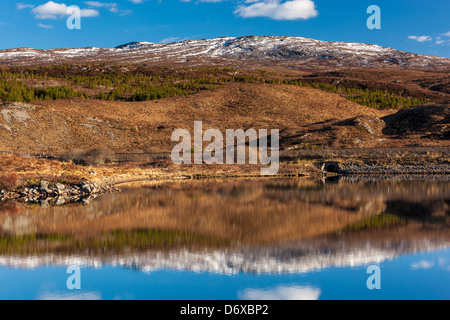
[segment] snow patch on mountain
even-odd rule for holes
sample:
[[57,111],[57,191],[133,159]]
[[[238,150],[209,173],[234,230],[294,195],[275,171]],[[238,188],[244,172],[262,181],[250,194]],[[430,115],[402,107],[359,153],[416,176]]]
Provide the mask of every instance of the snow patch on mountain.
[[338,42],[329,42],[299,37],[249,36],[235,38],[231,37],[225,37],[212,39],[192,40],[170,43],[132,42],[113,48],[88,48],[40,50],[23,48],[0,51],[0,63],[7,61],[11,64],[22,64],[43,62],[47,60],[66,62],[78,59],[84,61],[122,62],[126,61],[134,63],[166,61],[185,62],[195,58],[205,63],[217,60],[231,59],[245,62],[265,62],[286,63],[290,66],[324,65],[329,66],[380,67],[392,66],[403,67],[427,67],[450,68],[450,59],[409,53],[376,45],[369,44]]

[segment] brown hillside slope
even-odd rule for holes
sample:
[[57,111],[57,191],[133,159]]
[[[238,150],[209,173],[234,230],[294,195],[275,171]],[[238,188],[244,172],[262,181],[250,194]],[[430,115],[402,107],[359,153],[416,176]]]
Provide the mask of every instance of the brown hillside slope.
[[170,150],[173,145],[170,138],[174,129],[183,128],[193,132],[193,121],[203,121],[204,129],[217,128],[223,132],[227,129],[248,128],[280,129],[284,146],[307,143],[337,146],[386,146],[383,130],[384,122],[379,119],[393,114],[397,111],[382,111],[371,109],[349,101],[337,95],[310,88],[292,86],[253,84],[234,84],[217,90],[204,92],[190,96],[143,102],[112,102],[77,99],[34,103],[33,105],[4,103],[0,108],[0,151],[8,151],[38,153],[57,153],[76,148],[87,149],[98,147],[107,147],[116,151]]

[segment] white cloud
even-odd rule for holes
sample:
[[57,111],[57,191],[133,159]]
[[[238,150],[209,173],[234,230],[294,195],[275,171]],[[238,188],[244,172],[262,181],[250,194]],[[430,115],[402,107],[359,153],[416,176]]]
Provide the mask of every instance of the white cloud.
[[111,12],[114,13],[118,14],[122,16],[131,14],[133,10],[124,10],[120,9],[118,4],[113,2],[109,2],[89,1],[85,1],[86,5],[91,8],[106,9]]
[[169,38],[165,38],[159,42],[163,44],[164,44],[176,42],[181,42],[189,39],[190,38],[171,37],[167,37]]
[[245,18],[264,17],[276,20],[299,20],[301,19],[306,20],[318,16],[318,12],[316,9],[315,3],[311,0],[291,0],[287,1],[275,0],[246,0],[246,5],[241,5],[235,10],[235,14]]
[[432,261],[427,261],[423,260],[417,263],[413,263],[411,266],[411,268],[416,270],[419,269],[430,269],[434,267],[434,262]]
[[19,4],[16,4],[16,8],[19,10],[22,10],[28,8],[33,8],[34,6],[35,5],[21,3],[17,3]]
[[265,290],[261,289],[247,289],[243,292],[238,294],[238,298],[245,300],[318,300],[321,293],[321,290],[317,288],[305,286],[280,286],[275,288]]
[[89,7],[100,8],[106,8],[112,12],[116,13],[117,11],[118,13],[118,7],[117,3],[107,3],[96,1],[85,1],[85,4],[89,6]]
[[169,37],[167,38],[166,38],[160,41],[160,43],[167,44],[167,43],[171,43],[175,42],[180,41],[180,38],[178,37]]
[[41,28],[48,29],[52,29],[54,28],[53,25],[49,24],[48,25],[46,24],[42,24],[40,22],[37,26]]
[[418,42],[424,42],[431,41],[433,37],[427,36],[423,35],[425,36],[408,36],[408,39],[414,40]]
[[[70,7],[63,3],[56,3],[52,1],[48,2],[32,9],[32,13],[34,14],[36,19],[44,20],[45,19],[54,19],[52,20],[63,18],[71,14],[67,12]],[[92,9],[81,9],[81,17],[95,17],[99,15],[99,11]]]

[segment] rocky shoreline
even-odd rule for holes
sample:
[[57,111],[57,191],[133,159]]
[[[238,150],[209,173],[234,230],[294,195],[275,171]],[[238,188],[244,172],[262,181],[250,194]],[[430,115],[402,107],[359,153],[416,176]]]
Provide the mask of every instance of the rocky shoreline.
[[77,184],[67,185],[59,183],[51,184],[47,181],[41,180],[38,186],[29,187],[19,191],[10,191],[0,190],[0,201],[6,201],[10,200],[28,203],[40,204],[42,208],[51,205],[61,205],[69,203],[77,203],[88,204],[93,199],[102,194],[121,191],[117,187],[110,185],[99,186],[98,184],[91,182],[84,182]]
[[[103,194],[118,192],[121,190],[116,186],[119,181],[105,183],[101,185],[88,180],[84,181],[63,184],[41,180],[38,185],[23,187],[19,189],[6,191],[0,189],[0,202],[14,201],[32,204],[38,204],[43,207],[73,203],[82,204],[88,204],[90,201]],[[415,176],[430,177],[450,177],[450,165],[445,164],[433,165],[390,166],[358,164],[344,164],[339,161],[331,161],[329,162],[323,162],[320,166],[316,167],[316,171],[312,174],[304,175],[296,171],[286,172],[275,177],[276,178],[287,178],[300,177],[318,179],[326,177],[331,178],[352,178],[356,179],[366,177],[398,177],[402,176],[407,177]],[[208,175],[203,176],[199,175],[185,176],[189,179],[214,179],[214,176]],[[179,181],[180,176],[173,176],[171,177],[166,177],[166,181]],[[245,177],[233,174],[226,177],[230,178],[238,178]],[[132,178],[127,177],[129,182],[135,182]],[[149,178],[143,179],[140,174],[140,182]],[[258,174],[251,177],[257,178]]]
[[450,165],[442,165],[402,166],[391,166],[369,165],[353,165],[349,166],[344,166],[340,169],[340,173],[346,176],[355,176],[366,175],[375,176],[373,175],[382,176],[389,175],[393,176],[398,175],[424,175],[428,176],[443,175],[450,175]]

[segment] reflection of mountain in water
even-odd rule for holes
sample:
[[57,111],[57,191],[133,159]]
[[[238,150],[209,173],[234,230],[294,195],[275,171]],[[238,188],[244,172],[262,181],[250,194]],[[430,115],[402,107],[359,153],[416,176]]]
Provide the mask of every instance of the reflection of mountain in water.
[[300,273],[335,266],[356,266],[381,262],[404,254],[436,249],[448,246],[450,241],[450,185],[447,178],[433,180],[413,180],[409,179],[338,181],[332,183],[298,180],[224,181],[204,181],[157,184],[101,197],[86,206],[68,206],[45,208],[33,208],[18,204],[10,204],[0,208],[0,265],[29,268],[41,265],[64,265],[76,264],[90,266],[113,265],[139,269],[147,272],[163,268],[224,273]]
[[195,251],[185,250],[157,251],[109,256],[72,256],[50,255],[21,257],[17,256],[0,256],[0,266],[20,268],[35,268],[41,266],[62,266],[77,265],[81,267],[93,267],[97,268],[107,265],[116,266],[149,272],[166,269],[226,274],[249,273],[263,274],[306,273],[332,267],[355,267],[373,264],[378,264],[395,258],[401,255],[423,251],[429,251],[444,248],[450,245],[450,240],[435,240],[426,239],[420,240],[381,243],[373,244],[366,242],[352,244],[348,243],[340,243],[330,247],[317,246],[313,243],[298,245],[288,248],[269,248],[234,250],[211,250]]

